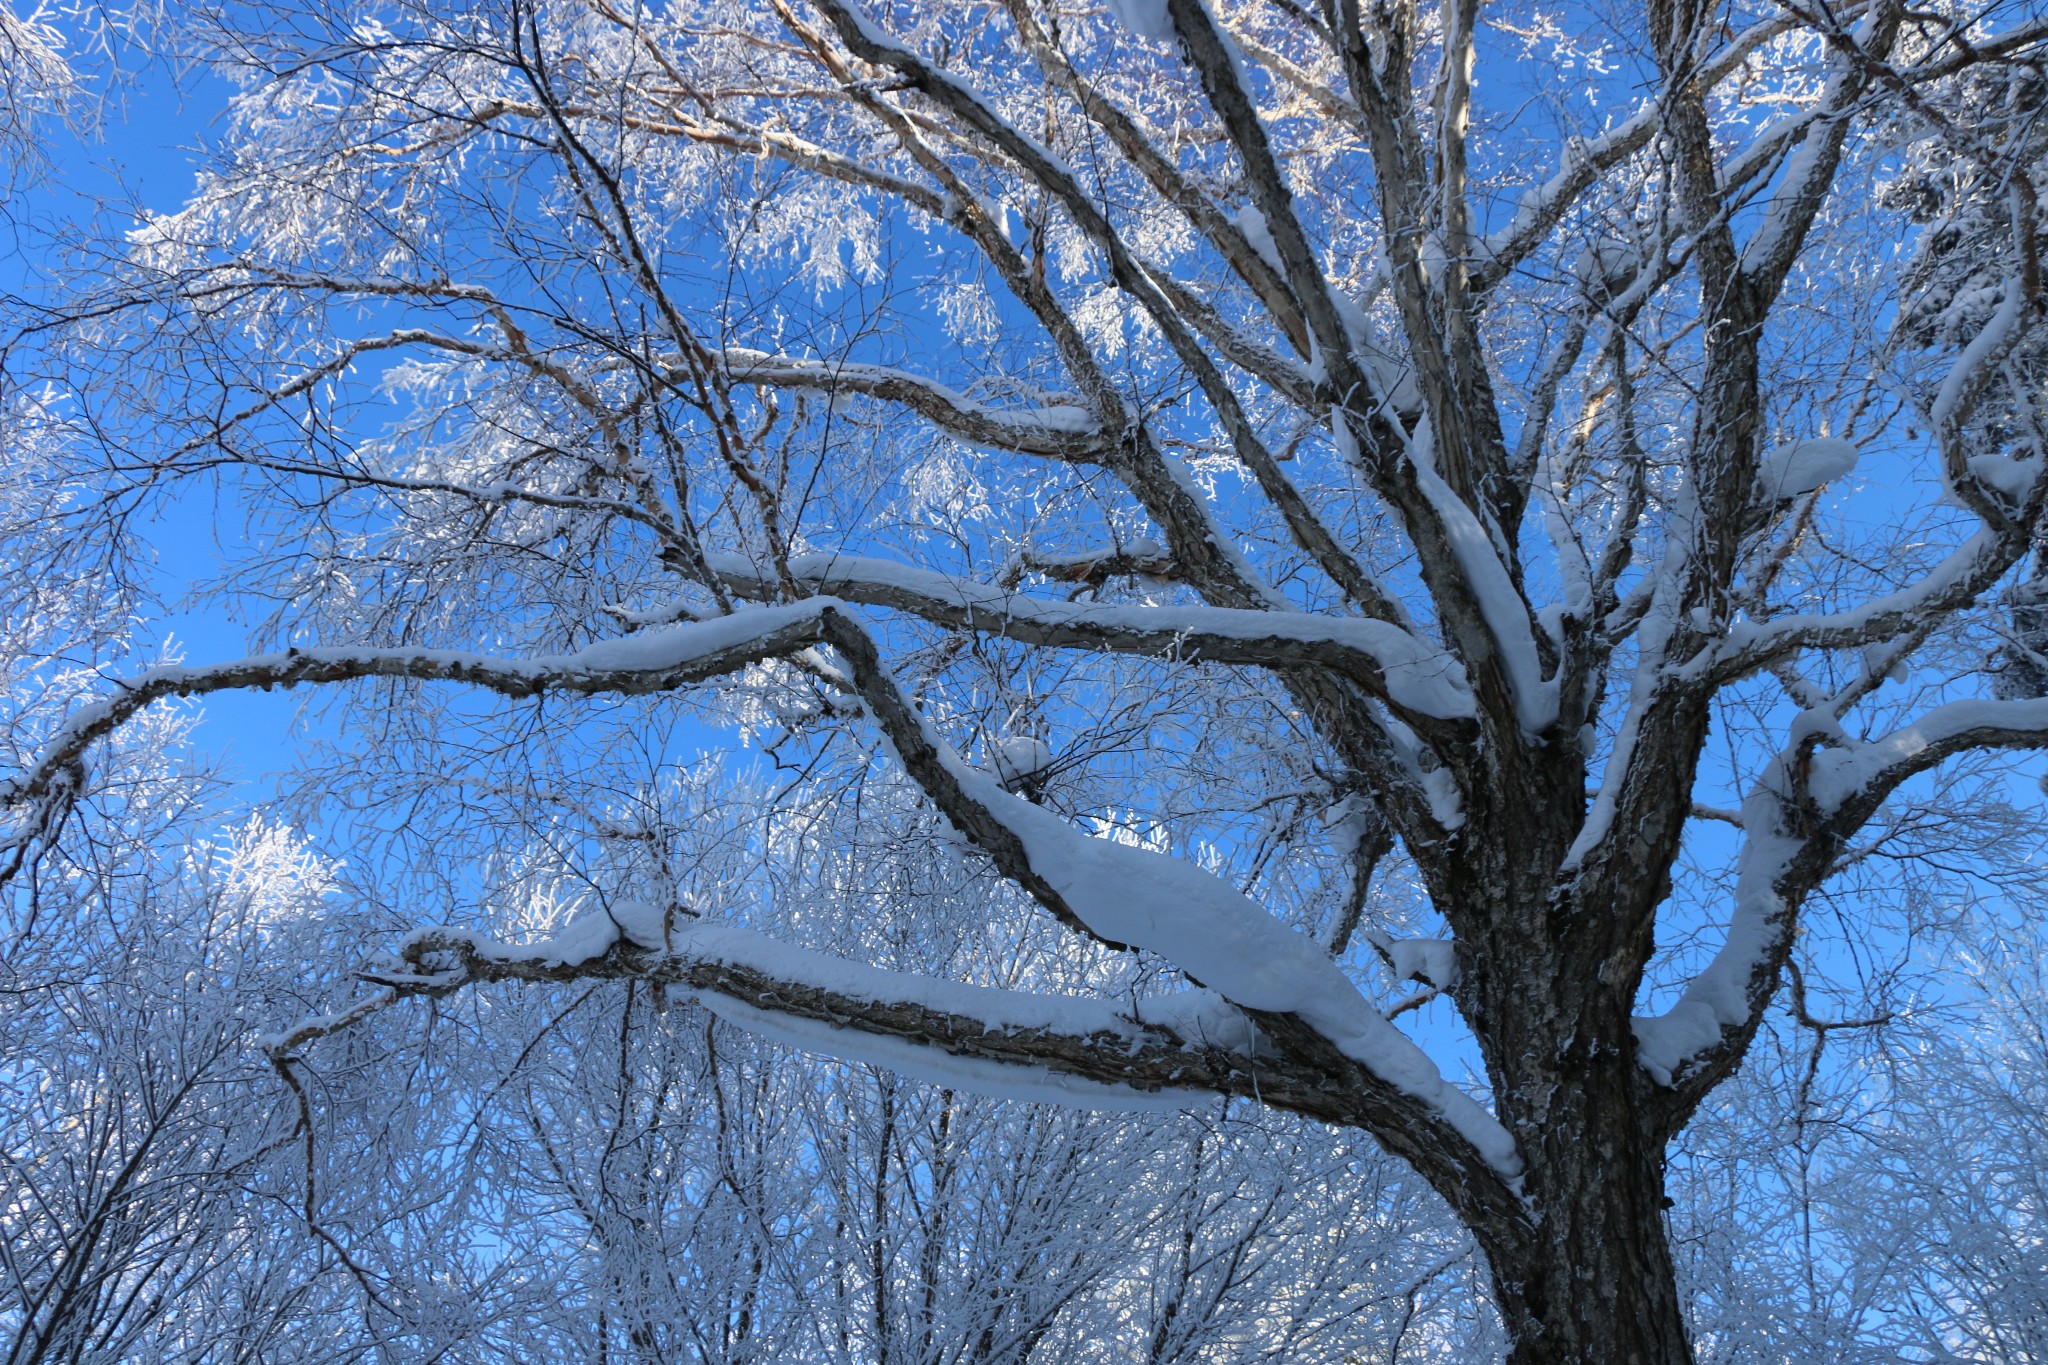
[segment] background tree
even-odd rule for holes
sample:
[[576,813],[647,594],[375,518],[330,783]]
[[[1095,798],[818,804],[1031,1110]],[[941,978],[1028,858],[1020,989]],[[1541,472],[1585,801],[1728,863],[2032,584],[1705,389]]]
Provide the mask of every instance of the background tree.
[[[416,931],[363,973],[362,994],[269,1040],[286,1078],[396,1002],[490,982],[623,978],[779,1037],[968,1087],[1100,1103],[1228,1094],[1370,1135],[1429,1182],[1478,1243],[1513,1360],[1680,1361],[1694,1352],[1666,1227],[1666,1152],[1749,1053],[1788,978],[1793,1021],[1818,1039],[1884,1019],[1900,975],[1865,970],[1896,929],[1828,888],[1899,892],[1905,863],[1961,830],[2031,832],[1985,764],[2048,738],[2048,705],[2023,684],[2034,632],[1996,598],[2027,573],[2041,506],[2039,206],[2042,20],[2026,11],[1646,5],[1613,23],[1528,9],[1118,1],[1110,13],[1026,4],[877,12],[839,1],[649,10],[578,4],[188,9],[179,31],[238,88],[220,153],[188,205],[75,262],[75,284],[22,324],[12,382],[80,438],[24,478],[78,490],[45,514],[118,582],[131,518],[205,478],[244,526],[218,588],[267,654],[135,673],[19,749],[13,875],[30,880],[91,791],[92,748],[167,695],[358,681],[299,800],[357,853],[365,899],[473,924]],[[783,774],[789,814],[835,801],[854,814],[810,827],[756,809],[727,842],[748,868],[688,857],[664,778],[689,763],[704,720],[732,723]],[[942,888],[871,873],[821,899],[859,932],[797,912],[790,868],[832,869],[870,807],[910,783],[958,865]],[[639,1235],[599,1182],[599,1243]],[[1456,1085],[1416,1038],[1476,1069]]]

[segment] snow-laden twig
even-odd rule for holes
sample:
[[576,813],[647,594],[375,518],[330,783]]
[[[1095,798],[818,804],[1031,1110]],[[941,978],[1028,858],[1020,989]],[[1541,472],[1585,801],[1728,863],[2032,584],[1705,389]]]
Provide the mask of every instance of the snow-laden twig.
[[462,650],[395,647],[305,647],[202,666],[166,665],[114,683],[114,694],[71,713],[25,771],[0,780],[0,806],[24,810],[16,826],[0,836],[0,846],[15,853],[7,877],[19,868],[22,851],[61,822],[63,812],[82,794],[81,766],[90,747],[156,700],[237,689],[286,687],[380,677],[469,684],[512,697],[531,697],[550,691],[591,694],[645,695],[728,674],[764,659],[786,655],[818,642],[829,599],[812,599],[606,640],[568,654],[507,657]]

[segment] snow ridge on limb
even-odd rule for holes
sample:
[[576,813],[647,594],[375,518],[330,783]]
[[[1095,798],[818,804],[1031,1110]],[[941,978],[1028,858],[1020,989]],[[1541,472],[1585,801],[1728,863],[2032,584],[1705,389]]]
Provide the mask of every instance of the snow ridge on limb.
[[1835,733],[1824,747],[1816,741],[1834,727],[1828,716],[1812,713],[1794,729],[1795,743],[1774,759],[1743,804],[1740,820],[1746,836],[1738,859],[1737,887],[1726,941],[1665,1014],[1634,1020],[1639,1062],[1660,1083],[1695,1099],[1717,1079],[1716,1064],[1737,1059],[1769,1002],[1796,932],[1798,905],[1826,876],[1844,843],[1901,783],[1966,750],[2048,748],[2048,699],[1964,700],[1936,707],[1913,722],[1864,742]]
[[1730,625],[1723,640],[1711,651],[1702,655],[1699,666],[1711,668],[1716,686],[1731,682],[1799,649],[1850,649],[1900,636],[1931,616],[1964,608],[1997,583],[2027,551],[2027,538],[2010,530],[1986,527],[1976,532],[1913,585],[1847,611],[1785,616],[1760,622],[1740,621]]
[[1255,1037],[1244,1017],[1208,991],[1185,991],[1139,1002],[1126,1011],[1087,997],[989,987],[890,970],[787,943],[752,929],[675,917],[660,906],[624,901],[578,915],[553,938],[517,946],[458,928],[426,928],[406,936],[393,963],[368,965],[363,979],[396,991],[445,993],[453,984],[628,977],[681,988],[720,1016],[810,1050],[859,1061],[884,1052],[888,1063],[976,1091],[1095,1108],[1182,1108],[1212,1093],[1250,1093]]
[[1821,813],[1831,818],[1844,813],[1859,814],[1907,779],[1957,754],[1976,749],[2026,749],[2048,747],[2048,699],[2029,698],[2000,700],[1972,699],[1936,706],[1912,722],[1867,741],[1844,740],[1813,754],[1806,779],[1808,795]]
[[[1186,975],[1262,1020],[1292,1018],[1368,1077],[1378,1101],[1412,1123],[1419,1107],[1443,1140],[1466,1148],[1504,1181],[1514,1181],[1522,1167],[1512,1136],[1488,1111],[1444,1078],[1428,1055],[1385,1019],[1313,940],[1276,920],[1220,879],[1186,861],[1083,834],[1060,816],[1013,795],[959,758],[903,696],[864,630],[844,612],[829,609],[823,617],[825,638],[845,658],[863,700],[906,770],[955,826],[990,854],[1000,869],[1071,927],[1113,945],[1154,951]],[[1372,1129],[1388,1141],[1382,1123]]]
[[[277,1065],[296,1051],[412,996],[440,997],[478,983],[634,979],[680,990],[723,1019],[808,1051],[884,1065],[978,1093],[1090,1108],[1182,1109],[1208,1095],[1242,1096],[1331,1123],[1382,1131],[1386,1118],[1379,1098],[1335,1083],[1326,1065],[1278,1051],[1246,1013],[1205,989],[1135,1000],[1126,1010],[1086,997],[985,987],[888,970],[789,944],[750,929],[677,919],[661,907],[627,902],[584,913],[549,940],[512,946],[460,928],[426,928],[409,934],[393,957],[368,963],[358,975],[376,991],[345,1009],[310,1017],[258,1041]],[[1472,1211],[1505,1220],[1522,1217],[1512,1184],[1482,1164],[1468,1163],[1472,1178],[1462,1192]],[[1439,1159],[1462,1160],[1460,1152],[1442,1150],[1442,1125],[1425,1122],[1417,1111],[1393,1147],[1437,1142]]]
[[[878,558],[821,552],[791,558],[788,571],[798,583],[840,600],[898,609],[948,626],[965,627],[1034,644],[1149,656],[1166,655],[1223,663],[1266,666],[1313,663],[1338,669],[1405,714],[1437,720],[1465,720],[1476,714],[1475,703],[1461,666],[1442,649],[1393,624],[1369,618],[1203,606],[1145,606],[1046,601],[988,584]],[[713,553],[706,560],[730,589],[744,595],[773,592],[775,582],[737,554]]]
[[203,666],[166,665],[116,683],[115,695],[79,708],[63,723],[33,767],[0,781],[0,806],[28,808],[27,816],[12,830],[0,832],[0,849],[12,854],[0,882],[13,876],[34,841],[52,831],[84,787],[83,760],[91,746],[158,699],[240,689],[329,683],[374,677],[460,682],[519,698],[555,691],[636,695],[663,691],[731,672],[817,643],[828,599],[810,599],[602,641],[568,654],[504,657],[462,650],[395,647],[306,647]]
[[1521,728],[1531,737],[1542,734],[1556,722],[1559,711],[1559,683],[1555,677],[1546,677],[1527,603],[1517,589],[1500,550],[1477,517],[1426,461],[1417,460],[1413,468],[1417,487],[1435,509],[1445,539],[1458,564],[1481,617],[1495,641]]
[[1678,1003],[1663,1014],[1633,1020],[1639,1064],[1661,1085],[1674,1088],[1697,1061],[1722,1046],[1726,1029],[1745,1032],[1763,1003],[1757,999],[1759,978],[1774,982],[1793,935],[1797,903],[1805,888],[1796,887],[1796,871],[1807,859],[1810,841],[1788,830],[1790,812],[1779,790],[1789,787],[1793,766],[1782,754],[1743,804],[1741,816],[1745,837],[1739,857],[1735,901],[1725,943],[1685,988]]

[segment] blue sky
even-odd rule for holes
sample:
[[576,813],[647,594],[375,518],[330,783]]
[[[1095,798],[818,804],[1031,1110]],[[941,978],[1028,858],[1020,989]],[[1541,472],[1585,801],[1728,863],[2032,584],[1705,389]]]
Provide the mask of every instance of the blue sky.
[[[201,158],[199,150],[230,91],[225,83],[200,73],[177,79],[159,64],[137,70],[116,92],[99,127],[83,134],[52,122],[45,128],[50,174],[10,195],[0,239],[0,296],[35,291],[38,262],[76,242],[97,214],[104,230],[143,213],[176,211],[190,194]],[[182,603],[190,585],[214,576],[222,563],[215,536],[234,529],[236,518],[219,516],[210,491],[194,484],[141,530],[154,552],[157,601],[139,630],[140,643],[170,644],[194,664],[246,653],[246,632],[217,607],[188,608]],[[207,699],[200,743],[229,757],[238,776],[261,781],[289,764],[297,715],[305,694],[228,692]]]

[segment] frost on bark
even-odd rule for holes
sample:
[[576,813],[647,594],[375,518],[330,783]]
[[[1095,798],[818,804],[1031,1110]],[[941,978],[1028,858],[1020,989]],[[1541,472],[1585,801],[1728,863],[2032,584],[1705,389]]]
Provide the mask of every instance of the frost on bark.
[[[781,1037],[969,1085],[1087,1104],[1232,1094],[1368,1133],[1434,1185],[1483,1248],[1515,1361],[1672,1362],[1692,1357],[1664,1224],[1666,1148],[1743,1059],[1797,954],[1802,911],[1891,798],[1959,757],[2048,741],[2035,547],[2044,492],[2039,202],[2042,23],[1870,3],[1726,12],[1655,0],[1626,15],[1625,60],[1462,0],[1435,6],[1119,0],[1106,10],[1014,0],[957,11],[822,0],[645,10],[593,3],[381,9],[371,24],[316,7],[265,30],[194,17],[187,37],[243,76],[226,155],[185,209],[140,226],[108,268],[22,332],[75,391],[48,421],[76,420],[71,517],[87,542],[179,480],[220,473],[265,528],[238,586],[270,605],[263,652],[112,680],[63,718],[6,781],[11,876],[82,815],[97,747],[162,697],[383,680],[372,729],[386,752],[433,752],[424,684],[461,686],[576,743],[683,704],[739,724],[802,775],[878,770],[908,784],[992,877],[986,897],[1025,897],[1114,983],[1091,995],[929,978],[759,934],[652,852],[544,941],[427,925],[362,972],[362,993],[269,1039],[278,1066],[394,1003],[491,982],[631,978]],[[1490,102],[1543,47],[1623,80]],[[1472,1038],[1484,1076],[1460,1083],[1409,1029],[1432,1005]],[[1372,889],[1396,865],[1427,907],[1396,926]],[[1729,875],[1691,876],[1704,825]],[[881,917],[909,936],[932,928],[900,905]],[[471,780],[515,763],[480,743]]]

